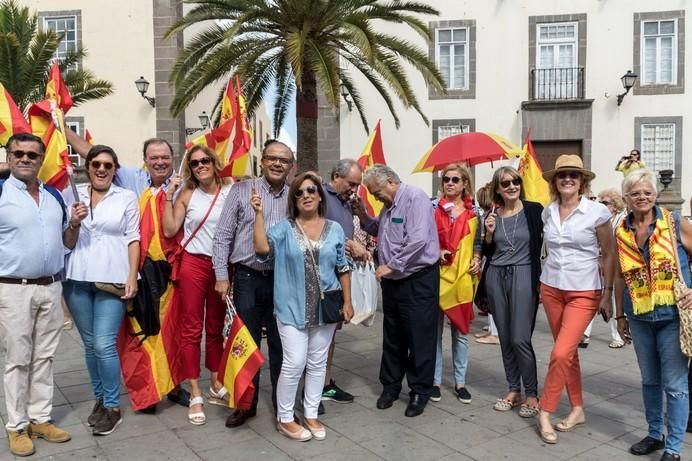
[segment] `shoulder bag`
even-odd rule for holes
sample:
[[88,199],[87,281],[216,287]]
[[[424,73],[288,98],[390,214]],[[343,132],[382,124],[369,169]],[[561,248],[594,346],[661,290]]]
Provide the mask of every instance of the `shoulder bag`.
[[[683,278],[677,246],[677,233],[674,219],[672,213],[668,216],[670,237],[672,243],[674,256],[675,256],[676,272],[673,277],[673,291],[676,302],[677,304],[688,288]],[[679,337],[681,350],[685,356],[692,357],[692,309],[684,309],[678,308],[680,323],[680,330]]]

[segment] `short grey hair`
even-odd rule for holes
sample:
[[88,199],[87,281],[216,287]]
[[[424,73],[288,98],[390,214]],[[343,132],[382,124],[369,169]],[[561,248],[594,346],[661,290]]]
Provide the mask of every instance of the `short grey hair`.
[[345,159],[340,159],[337,163],[332,169],[330,173],[330,179],[334,180],[335,176],[341,177],[345,177],[349,174],[353,167],[357,166],[362,173],[362,168],[356,160],[347,158]]
[[366,185],[374,183],[381,187],[385,185],[388,179],[391,179],[394,183],[399,184],[401,181],[397,173],[393,169],[386,165],[380,164],[375,164],[367,169],[364,174],[363,181]]
[[636,184],[641,182],[645,182],[649,183],[653,190],[654,194],[658,194],[656,182],[656,177],[653,171],[646,169],[638,169],[628,174],[624,179],[621,186],[622,190],[622,195],[626,197],[629,192]]

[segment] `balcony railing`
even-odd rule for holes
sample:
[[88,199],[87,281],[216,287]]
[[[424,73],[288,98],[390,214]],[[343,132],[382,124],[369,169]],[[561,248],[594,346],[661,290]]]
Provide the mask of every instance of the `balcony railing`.
[[531,100],[565,100],[584,99],[584,67],[572,67],[570,68],[559,68],[531,69]]

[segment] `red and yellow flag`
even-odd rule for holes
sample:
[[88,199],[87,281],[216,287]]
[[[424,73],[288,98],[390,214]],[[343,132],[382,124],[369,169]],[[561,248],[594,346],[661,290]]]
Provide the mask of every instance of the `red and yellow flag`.
[[73,105],[73,101],[69,92],[65,84],[60,71],[57,58],[55,59],[49,73],[49,77],[46,88],[45,97],[46,99],[55,101],[58,107],[66,114]]
[[542,176],[542,169],[538,163],[530,138],[530,130],[528,131],[520,161],[518,170],[522,180],[526,200],[532,201],[540,203],[546,207],[551,201],[548,182]]
[[85,131],[85,139],[89,144],[94,145],[94,142],[89,130],[87,128]]
[[12,135],[18,133],[30,133],[31,130],[27,121],[9,93],[4,86],[0,82],[0,146],[4,146]]
[[247,328],[237,313],[233,319],[220,364],[218,374],[230,396],[229,407],[244,410],[250,410],[255,390],[253,382],[254,377],[265,360]]
[[[376,164],[386,164],[382,144],[381,130],[380,128],[381,120],[378,121],[369,139],[358,160],[358,162],[364,171],[369,167]],[[358,191],[358,195],[364,202],[366,210],[370,216],[378,216],[383,206],[383,204],[375,199],[368,191],[366,187],[361,186]]]

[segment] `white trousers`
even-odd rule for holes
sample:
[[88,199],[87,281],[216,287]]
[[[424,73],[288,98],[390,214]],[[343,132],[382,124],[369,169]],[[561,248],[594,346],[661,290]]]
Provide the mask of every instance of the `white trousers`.
[[8,416],[6,426],[7,431],[23,430],[30,422],[42,423],[49,421],[51,417],[54,384],[53,377],[53,359],[58,346],[63,325],[63,313],[61,303],[62,286],[59,281],[46,286],[30,285],[0,284],[0,339],[6,351],[6,358],[4,374],[4,390]]
[[294,409],[295,399],[300,380],[305,370],[305,379],[303,403],[304,407],[304,417],[312,419],[318,418],[318,408],[323,390],[328,353],[337,324],[328,324],[316,327],[299,329],[294,326],[283,324],[277,320],[277,325],[282,344],[283,354],[282,366],[277,386],[278,420],[283,423],[294,421]]

